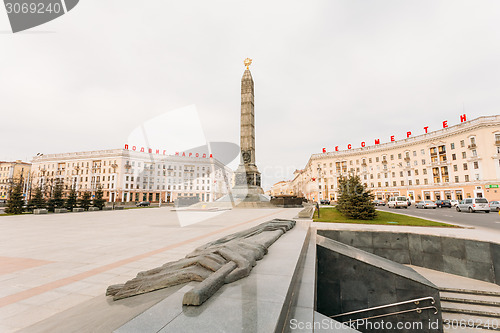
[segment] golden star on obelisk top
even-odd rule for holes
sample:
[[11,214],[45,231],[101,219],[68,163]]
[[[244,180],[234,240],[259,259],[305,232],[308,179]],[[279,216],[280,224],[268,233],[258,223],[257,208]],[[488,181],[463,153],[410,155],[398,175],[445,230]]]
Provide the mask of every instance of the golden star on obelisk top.
[[252,59],[248,58],[247,57],[244,61],[244,66],[245,64],[247,71],[249,68],[249,67],[252,63]]

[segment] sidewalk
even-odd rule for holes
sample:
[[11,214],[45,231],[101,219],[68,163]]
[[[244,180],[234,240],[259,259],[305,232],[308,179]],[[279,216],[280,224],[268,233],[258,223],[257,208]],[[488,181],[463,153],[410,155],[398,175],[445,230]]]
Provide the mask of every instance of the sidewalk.
[[173,212],[168,208],[148,208],[142,209],[35,216],[5,216],[0,219],[0,282],[2,286],[0,293],[0,332],[12,332],[32,325],[84,302],[92,303],[96,298],[102,298],[108,285],[124,282],[134,277],[140,271],[150,269],[183,257],[197,247],[228,234],[236,232],[275,218],[294,218],[300,209],[242,209],[220,212]]
[[321,230],[341,230],[364,231],[398,232],[401,233],[412,233],[448,237],[453,237],[465,239],[484,241],[498,243],[500,244],[500,231],[480,228],[453,228],[431,227],[398,226],[380,225],[357,224],[341,223],[312,222],[311,227]]

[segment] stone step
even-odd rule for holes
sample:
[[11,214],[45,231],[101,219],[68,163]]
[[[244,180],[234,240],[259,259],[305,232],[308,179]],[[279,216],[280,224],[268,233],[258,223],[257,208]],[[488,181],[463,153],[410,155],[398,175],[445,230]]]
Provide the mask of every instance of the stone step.
[[483,305],[473,304],[469,304],[450,302],[441,300],[441,309],[443,313],[447,312],[452,313],[457,313],[473,315],[481,316],[486,317],[498,318],[499,324],[500,326],[500,307],[496,306]]
[[443,312],[442,315],[444,332],[448,333],[463,332],[461,333],[474,332],[493,332],[500,331],[500,318],[495,318],[480,316],[461,314],[451,313],[447,313]]
[[471,304],[487,305],[500,307],[500,296],[480,295],[476,294],[445,292],[441,292],[440,297],[441,301],[442,301]]
[[467,327],[465,328],[461,327],[459,328],[448,328],[443,330],[443,333],[488,333],[493,331],[488,329],[476,328]]
[[465,294],[482,295],[487,296],[491,296],[500,297],[500,292],[496,291],[485,290],[471,289],[448,288],[445,287],[441,287],[438,289],[442,292],[456,293]]

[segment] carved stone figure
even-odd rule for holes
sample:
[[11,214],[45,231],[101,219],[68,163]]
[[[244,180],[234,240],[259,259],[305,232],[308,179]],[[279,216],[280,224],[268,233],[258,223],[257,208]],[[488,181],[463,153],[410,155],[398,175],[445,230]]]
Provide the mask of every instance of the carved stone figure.
[[249,275],[257,260],[262,259],[271,245],[282,235],[295,226],[295,221],[289,220],[274,219],[244,231],[232,234],[197,248],[183,259],[165,264],[160,267],[139,273],[134,279],[128,281],[124,284],[113,285],[108,287],[106,295],[113,296],[113,301],[192,281],[202,282],[184,295],[183,305],[200,305],[216,292],[223,284],[233,282]]

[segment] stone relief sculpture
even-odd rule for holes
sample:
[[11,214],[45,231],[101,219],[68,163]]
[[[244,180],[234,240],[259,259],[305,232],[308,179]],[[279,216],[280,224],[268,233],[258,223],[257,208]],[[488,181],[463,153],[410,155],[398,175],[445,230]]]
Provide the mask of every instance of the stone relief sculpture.
[[216,292],[223,284],[233,282],[249,275],[257,260],[262,259],[271,245],[282,235],[295,226],[295,221],[289,220],[274,219],[244,231],[232,234],[197,248],[183,259],[173,262],[167,263],[160,267],[139,273],[135,278],[123,284],[109,286],[106,292],[106,296],[112,296],[113,300],[117,300],[192,281],[202,282],[184,295],[183,305],[200,305]]

